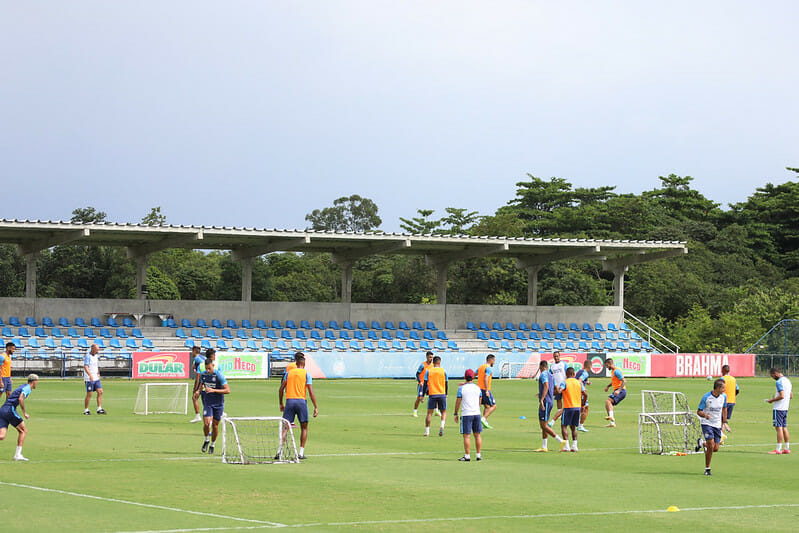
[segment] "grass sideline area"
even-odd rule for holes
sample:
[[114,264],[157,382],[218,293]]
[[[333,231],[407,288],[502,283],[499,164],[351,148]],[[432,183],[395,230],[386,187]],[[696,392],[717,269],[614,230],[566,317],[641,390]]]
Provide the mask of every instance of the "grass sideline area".
[[[433,419],[431,437],[423,438],[424,418],[411,418],[415,387],[412,380],[315,380],[321,416],[311,421],[306,461],[301,464],[231,466],[221,463],[221,436],[214,456],[200,454],[202,425],[188,423],[190,415],[133,415],[138,382],[104,379],[106,416],[83,415],[83,382],[42,380],[27,401],[29,435],[23,451],[30,463],[12,462],[17,432],[12,427],[0,447],[0,510],[4,531],[226,531],[267,529],[284,525],[315,531],[416,531],[432,527],[473,531],[525,531],[573,527],[595,531],[700,529],[704,531],[795,531],[799,513],[799,447],[789,457],[766,454],[776,446],[770,407],[762,400],[774,394],[774,381],[767,378],[739,378],[741,393],[731,422],[734,432],[713,459],[713,477],[703,477],[703,455],[657,456],[639,455],[637,423],[641,389],[684,391],[693,410],[712,383],[703,379],[638,379],[629,379],[629,397],[616,409],[617,429],[604,428],[603,390],[609,379],[596,380],[588,389],[592,409],[586,425],[591,432],[579,434],[580,453],[557,453],[558,445],[551,440],[549,454],[532,453],[541,443],[536,407],[537,382],[529,380],[494,381],[498,408],[489,420],[495,429],[484,432],[483,462],[461,463],[462,441],[450,412],[444,437],[437,437],[438,418]],[[225,409],[230,416],[277,416],[277,380],[264,381],[232,381]],[[449,407],[454,408],[457,380],[450,380]],[[670,505],[679,507],[681,512],[665,512]]]

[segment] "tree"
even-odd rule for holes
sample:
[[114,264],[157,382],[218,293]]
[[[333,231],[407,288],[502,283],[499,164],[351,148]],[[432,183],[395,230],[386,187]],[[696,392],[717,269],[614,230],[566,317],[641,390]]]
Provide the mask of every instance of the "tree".
[[372,200],[355,195],[335,199],[333,207],[328,207],[321,210],[316,209],[304,218],[311,223],[311,229],[318,231],[344,231],[363,232],[375,229],[381,225],[382,221],[378,214],[378,207]]
[[94,207],[87,207],[85,208],[77,208],[72,211],[72,215],[71,222],[74,223],[84,224],[101,223],[106,222],[107,213],[101,211],[97,211]]
[[409,233],[422,235],[427,234],[432,234],[440,225],[440,221],[429,220],[428,218],[434,213],[434,210],[418,209],[417,212],[420,216],[409,219],[400,217],[401,222],[400,227]]
[[149,214],[142,218],[141,223],[145,225],[152,226],[156,226],[165,225],[167,220],[165,215],[161,214],[161,207],[157,206],[152,208]]

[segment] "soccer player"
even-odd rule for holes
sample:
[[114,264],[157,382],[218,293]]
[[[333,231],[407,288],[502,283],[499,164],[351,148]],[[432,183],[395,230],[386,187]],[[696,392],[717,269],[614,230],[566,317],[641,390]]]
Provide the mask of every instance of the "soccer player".
[[23,414],[25,420],[30,418],[25,406],[25,400],[37,386],[39,377],[35,374],[30,374],[27,378],[27,384],[19,387],[11,393],[0,409],[0,441],[4,440],[7,433],[7,429],[9,424],[15,427],[18,432],[17,446],[13,459],[16,461],[29,461],[22,454],[22,448],[27,434],[27,430],[23,418],[16,412],[16,407],[19,406]]
[[612,386],[613,392],[606,400],[605,405],[607,414],[606,418],[609,422],[605,427],[616,427],[614,413],[614,406],[619,404],[626,396],[626,380],[620,370],[616,368],[612,358],[606,359],[606,367],[611,375],[611,383],[604,388],[606,393]]
[[[553,363],[549,366],[549,370],[553,376],[555,385],[557,385],[565,382],[566,376],[566,364],[560,360],[560,351],[553,351]],[[562,399],[562,393],[556,390],[554,392],[554,399],[557,404],[557,411],[553,419],[549,421],[550,428],[553,426],[555,421],[562,416],[562,410],[563,406]]]
[[549,370],[547,361],[543,360],[539,362],[539,377],[538,382],[539,391],[537,396],[539,399],[539,408],[538,412],[539,424],[542,431],[542,446],[534,452],[548,452],[548,437],[554,437],[559,443],[563,443],[563,439],[555,433],[548,423],[550,414],[553,407],[554,383],[554,378]]
[[201,392],[203,404],[203,422],[204,442],[201,449],[203,453],[213,454],[218,433],[218,426],[224,412],[225,395],[230,394],[230,388],[224,375],[215,368],[215,360],[207,357],[204,363],[205,371],[200,374]]
[[[314,406],[313,417],[318,417],[318,406],[312,384],[312,378],[305,368],[305,355],[299,352],[295,356],[296,367],[285,373],[279,389],[279,407],[284,419],[292,424],[296,416],[300,424],[301,431],[299,459],[306,459],[304,452],[308,435],[308,424],[309,420],[306,396],[306,390]],[[275,459],[279,459],[286,434],[284,429],[281,439],[281,444]],[[286,398],[286,404],[283,403],[284,391]]]
[[[561,435],[564,440],[562,445],[561,452],[578,452],[577,433],[577,427],[580,421],[581,407],[587,396],[583,383],[579,380],[575,378],[575,373],[574,368],[569,367],[566,371],[566,379],[562,386],[563,408],[563,412],[561,422]],[[568,439],[567,428],[571,429],[572,442],[571,447]]]
[[5,346],[5,351],[0,354],[0,394],[4,391],[6,395],[6,399],[8,399],[12,391],[11,368],[12,356],[16,347],[13,342],[7,342]]
[[[590,377],[589,369],[591,365],[590,359],[586,359],[583,364],[583,368],[578,371],[575,376],[576,379],[580,380],[584,387],[586,387],[591,384],[589,377]],[[589,409],[589,404],[587,396],[583,400],[584,403],[581,408],[580,423],[576,430],[583,432],[588,432],[589,430],[584,427],[584,423],[587,418],[587,416]]]
[[100,378],[99,365],[98,358],[99,348],[97,344],[92,344],[89,349],[84,358],[84,378],[86,393],[84,401],[84,415],[90,415],[89,405],[93,391],[96,393],[97,413],[105,416],[106,412],[102,407],[103,390]]
[[471,369],[466,369],[464,378],[467,382],[458,387],[454,418],[458,423],[459,413],[459,409],[463,406],[463,415],[460,419],[460,431],[463,436],[464,454],[458,461],[471,461],[470,450],[471,442],[470,435],[474,434],[476,457],[476,461],[481,461],[482,436],[481,438],[482,426],[480,411],[481,400],[483,396],[483,391],[473,381],[476,373]]
[[441,414],[441,418],[439,436],[443,436],[446,418],[447,400],[448,385],[446,371],[441,366],[441,356],[434,356],[432,361],[434,365],[425,372],[424,383],[428,390],[428,407],[425,422],[425,437],[429,436],[430,424],[434,410],[438,409]]
[[418,407],[424,397],[428,392],[425,386],[424,379],[427,370],[432,367],[433,353],[429,350],[426,354],[426,360],[421,363],[416,371],[417,385],[417,395],[414,406],[413,417],[418,417]]
[[495,361],[495,357],[492,353],[486,356],[486,363],[480,366],[477,373],[478,385],[481,390],[481,403],[484,407],[484,412],[481,421],[483,427],[489,429],[494,429],[488,424],[487,419],[492,412],[496,409],[496,402],[492,393],[491,388],[493,373],[493,368]]
[[203,419],[200,414],[199,404],[200,388],[200,367],[204,362],[205,358],[201,354],[201,346],[192,346],[191,351],[191,368],[194,374],[194,382],[192,396],[192,401],[195,412],[195,417],[189,422],[194,423],[199,422]]
[[776,393],[774,397],[764,400],[773,405],[773,425],[775,428],[777,436],[777,448],[767,453],[771,454],[790,454],[789,441],[789,434],[787,426],[787,417],[790,401],[793,398],[791,381],[776,368],[771,368],[769,372],[771,377],[776,381]]
[[724,392],[725,384],[724,380],[720,378],[715,380],[713,390],[704,394],[698,406],[697,414],[701,419],[701,426],[704,439],[703,445],[705,449],[705,468],[704,475],[711,476],[711,470],[710,466],[713,453],[718,451],[721,439],[721,428],[726,422],[726,408],[727,398]]
[[[737,395],[741,392],[737,384],[736,378],[730,375],[730,369],[729,365],[723,365],[721,370],[722,372],[722,378],[725,382],[725,389],[724,391],[727,398],[726,411],[727,421],[721,430],[731,432],[729,421],[731,418],[736,401]],[[726,438],[726,434],[722,433],[722,445]]]

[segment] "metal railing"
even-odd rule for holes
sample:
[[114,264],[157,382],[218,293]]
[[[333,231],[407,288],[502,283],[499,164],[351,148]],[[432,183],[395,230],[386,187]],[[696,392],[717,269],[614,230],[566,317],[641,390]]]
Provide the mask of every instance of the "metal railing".
[[630,329],[649,342],[649,344],[662,353],[680,353],[680,347],[675,343],[656,330],[652,328],[643,321],[626,310],[623,310],[625,322]]

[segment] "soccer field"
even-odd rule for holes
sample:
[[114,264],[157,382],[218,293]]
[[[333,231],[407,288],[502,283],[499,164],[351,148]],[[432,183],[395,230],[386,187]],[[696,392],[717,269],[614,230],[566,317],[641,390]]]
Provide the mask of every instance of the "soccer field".
[[[557,453],[557,443],[550,441],[550,454],[531,453],[541,442],[537,421],[534,381],[494,381],[498,408],[490,420],[495,429],[484,432],[483,462],[461,463],[462,440],[450,415],[443,438],[437,436],[438,418],[432,421],[433,436],[423,439],[424,418],[411,418],[415,387],[412,380],[318,380],[314,382],[321,415],[311,421],[306,461],[300,464],[230,466],[221,462],[221,437],[214,456],[200,454],[202,427],[182,415],[132,415],[138,382],[104,379],[106,416],[83,416],[83,382],[42,381],[26,402],[31,417],[24,452],[30,463],[12,462],[17,431],[12,429],[0,446],[0,495],[3,531],[217,531],[254,530],[285,526],[317,531],[417,531],[433,527],[469,531],[530,531],[565,527],[598,531],[737,530],[796,531],[799,518],[799,448],[793,455],[773,456],[765,453],[776,446],[770,408],[762,399],[773,395],[775,381],[764,378],[738,379],[742,391],[731,422],[734,432],[713,459],[713,477],[703,477],[703,456],[643,456],[638,453],[637,417],[641,389],[684,391],[693,409],[712,384],[704,379],[631,379],[628,397],[616,410],[617,429],[604,428],[603,389],[608,380],[597,380],[588,388],[592,409],[586,425],[591,432],[579,434],[580,453]],[[277,380],[265,381],[231,381],[225,409],[230,416],[277,416]],[[453,409],[458,381],[450,381],[449,407]],[[665,512],[670,505],[679,507],[681,512]]]

